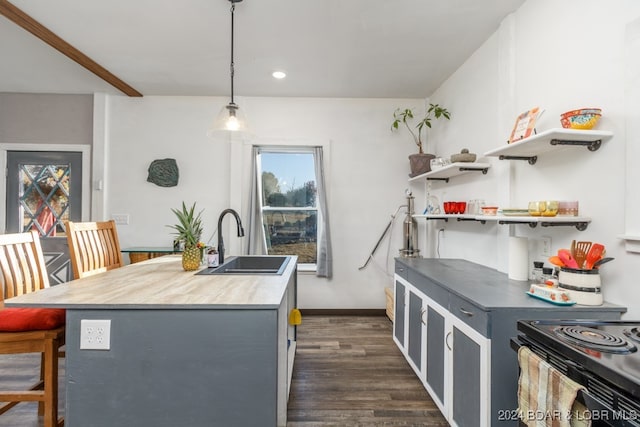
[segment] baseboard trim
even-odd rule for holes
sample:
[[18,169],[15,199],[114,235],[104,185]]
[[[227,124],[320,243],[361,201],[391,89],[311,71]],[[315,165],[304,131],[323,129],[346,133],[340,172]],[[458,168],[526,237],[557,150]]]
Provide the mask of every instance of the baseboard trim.
[[300,309],[302,315],[328,315],[351,316],[386,316],[386,309]]

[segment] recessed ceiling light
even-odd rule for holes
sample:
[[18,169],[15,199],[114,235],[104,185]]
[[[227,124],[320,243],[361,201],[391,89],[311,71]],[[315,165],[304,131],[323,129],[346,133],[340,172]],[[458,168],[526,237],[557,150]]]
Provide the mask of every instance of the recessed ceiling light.
[[273,77],[277,79],[282,79],[286,77],[286,73],[282,71],[274,71],[272,74]]

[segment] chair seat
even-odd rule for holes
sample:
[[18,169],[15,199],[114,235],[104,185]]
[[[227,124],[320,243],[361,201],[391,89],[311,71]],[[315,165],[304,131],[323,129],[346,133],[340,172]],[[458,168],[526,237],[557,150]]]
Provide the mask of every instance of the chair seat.
[[65,324],[66,314],[66,310],[62,309],[46,308],[5,308],[0,311],[0,332],[21,332],[43,330],[49,330],[57,328]]
[[[28,341],[33,341],[35,345],[30,345],[33,349],[28,352],[42,352],[44,347],[44,341],[47,340],[55,339],[59,342],[60,346],[64,345],[65,339],[65,326],[61,326],[54,329],[17,332],[0,332],[0,344],[5,345],[11,343],[25,345],[24,343]],[[16,353],[21,353],[26,351],[10,351],[8,346],[2,350],[7,350],[5,354]],[[42,342],[39,345],[38,342]]]

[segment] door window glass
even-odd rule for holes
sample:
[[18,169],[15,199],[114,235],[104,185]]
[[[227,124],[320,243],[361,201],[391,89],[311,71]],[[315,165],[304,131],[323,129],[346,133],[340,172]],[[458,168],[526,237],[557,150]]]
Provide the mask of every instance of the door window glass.
[[20,164],[19,169],[19,195],[20,211],[19,218],[20,224],[19,228],[24,232],[31,230],[37,230],[41,236],[52,237],[64,231],[63,221],[69,220],[70,174],[70,164]]

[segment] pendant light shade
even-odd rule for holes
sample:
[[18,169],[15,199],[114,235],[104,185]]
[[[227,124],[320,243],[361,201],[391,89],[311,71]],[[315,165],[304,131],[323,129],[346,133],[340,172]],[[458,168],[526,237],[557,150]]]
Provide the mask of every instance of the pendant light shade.
[[249,133],[249,131],[244,113],[235,103],[230,103],[223,107],[215,119],[211,128],[208,132],[208,136],[214,136],[219,132],[236,132]]
[[243,0],[229,0],[231,4],[231,54],[230,69],[231,97],[230,102],[220,110],[220,112],[213,122],[213,126],[208,130],[207,135],[211,137],[222,134],[226,134],[230,132],[238,133],[248,135],[250,134],[244,114],[243,110],[234,102],[234,39],[234,18],[235,4]]

